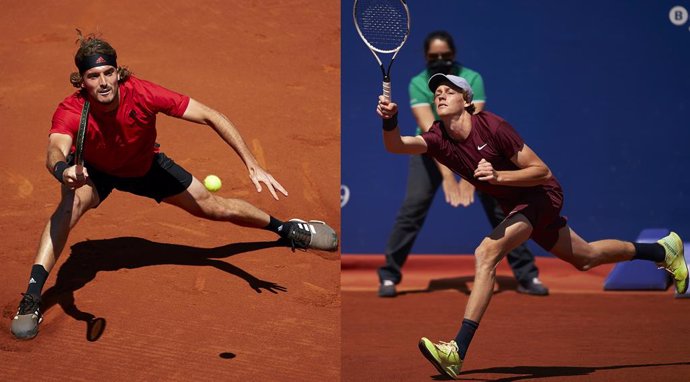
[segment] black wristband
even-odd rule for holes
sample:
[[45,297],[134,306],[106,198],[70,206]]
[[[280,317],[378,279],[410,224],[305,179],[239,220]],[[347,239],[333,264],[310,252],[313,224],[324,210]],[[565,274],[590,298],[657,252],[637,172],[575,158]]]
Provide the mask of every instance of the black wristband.
[[70,166],[64,161],[59,161],[54,165],[53,170],[53,175],[60,183],[64,183],[63,176],[64,171]]
[[387,131],[391,131],[398,127],[398,115],[396,112],[391,118],[382,120],[382,126],[383,130]]

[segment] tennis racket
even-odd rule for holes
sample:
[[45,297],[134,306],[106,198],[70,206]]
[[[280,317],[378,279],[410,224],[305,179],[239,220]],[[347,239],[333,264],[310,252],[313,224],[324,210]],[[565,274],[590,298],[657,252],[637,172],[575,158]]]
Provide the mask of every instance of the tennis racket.
[[[391,100],[391,92],[390,71],[395,58],[409,36],[410,26],[409,11],[405,0],[354,0],[353,17],[357,32],[375,57],[380,67],[383,77],[383,95],[387,100]],[[386,70],[378,53],[393,54]]]
[[88,121],[88,115],[90,104],[88,100],[86,100],[81,113],[80,124],[77,136],[75,147],[75,156],[76,174],[79,176],[83,176],[83,153],[84,143]]

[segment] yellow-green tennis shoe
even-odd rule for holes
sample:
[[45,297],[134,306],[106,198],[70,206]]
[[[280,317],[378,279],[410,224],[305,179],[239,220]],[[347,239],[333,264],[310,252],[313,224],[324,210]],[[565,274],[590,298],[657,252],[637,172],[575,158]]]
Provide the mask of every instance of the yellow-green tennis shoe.
[[657,241],[665,248],[665,262],[658,264],[673,275],[675,287],[678,294],[682,294],[686,292],[688,287],[688,277],[689,279],[688,268],[684,256],[684,245],[680,237],[675,232],[671,232],[669,235]]
[[449,342],[440,341],[439,343],[435,344],[425,337],[422,337],[419,342],[419,348],[422,353],[435,367],[440,373],[453,379],[457,379],[461,370],[463,361],[458,354],[458,348],[456,342],[452,340]]

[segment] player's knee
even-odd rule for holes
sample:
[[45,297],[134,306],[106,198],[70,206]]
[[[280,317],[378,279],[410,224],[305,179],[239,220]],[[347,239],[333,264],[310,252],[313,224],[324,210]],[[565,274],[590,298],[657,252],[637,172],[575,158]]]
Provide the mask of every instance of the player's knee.
[[209,219],[214,220],[223,220],[223,216],[224,217],[228,215],[228,211],[220,205],[213,204],[213,205],[204,206],[203,211],[203,216]]
[[76,195],[73,201],[71,210],[71,214],[73,219],[77,219],[84,215],[89,209],[93,208],[92,201],[87,199],[87,200],[83,199],[78,195]]
[[596,265],[593,259],[589,257],[581,256],[583,257],[578,257],[574,259],[571,263],[577,270],[582,271],[587,271],[591,269]]
[[202,215],[207,218],[213,220],[221,221],[225,221],[232,218],[236,213],[224,203],[223,203],[214,196],[212,196],[202,204]]
[[475,253],[476,269],[479,272],[489,272],[494,271],[500,259],[500,248],[496,245],[492,243],[485,240],[475,249]]

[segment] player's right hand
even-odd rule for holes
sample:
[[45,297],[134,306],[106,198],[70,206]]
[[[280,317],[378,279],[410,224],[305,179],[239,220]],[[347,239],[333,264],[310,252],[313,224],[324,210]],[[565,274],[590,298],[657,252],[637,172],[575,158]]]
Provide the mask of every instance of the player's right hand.
[[88,176],[88,171],[85,167],[81,166],[79,170],[77,164],[66,169],[63,173],[63,184],[71,190],[75,190],[81,187],[87,183],[89,175]]
[[384,119],[388,119],[393,117],[398,112],[398,108],[397,104],[388,100],[382,95],[379,98],[377,106],[377,114]]

